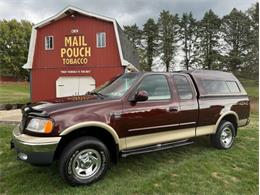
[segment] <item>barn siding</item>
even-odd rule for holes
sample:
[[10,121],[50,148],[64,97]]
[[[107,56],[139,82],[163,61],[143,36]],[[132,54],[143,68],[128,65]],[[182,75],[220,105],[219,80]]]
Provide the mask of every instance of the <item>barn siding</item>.
[[61,74],[60,69],[58,68],[35,69],[32,70],[33,79],[32,86],[32,101],[51,100],[56,98],[56,80],[61,76],[92,76],[96,81],[96,87],[100,86],[101,85],[107,81],[122,73],[123,71],[123,67],[115,66],[117,67],[110,68],[112,67],[94,68],[89,69],[87,68],[80,68],[82,69],[74,68],[70,68],[66,70],[74,70],[81,71],[79,70],[91,71],[90,73],[86,74]]
[[[93,18],[87,16],[77,15],[75,20],[68,16],[67,16],[44,27],[37,30],[36,48],[35,51],[33,64],[33,68],[62,67],[66,67],[71,65],[63,65],[62,61],[60,57],[60,48],[64,47],[64,37],[71,35],[86,35],[86,41],[91,47],[92,52],[88,62],[86,65],[88,67],[99,66],[116,65],[121,66],[121,64],[113,24],[112,22],[108,22]],[[107,42],[107,46],[104,48],[96,48],[96,32],[106,32]],[[44,37],[48,35],[54,35],[54,50],[45,50],[44,41]],[[80,31],[76,34],[72,34],[70,29],[77,29]]]
[[[31,88],[32,101],[36,101],[52,99],[56,99],[56,80],[61,76],[92,76],[96,81],[96,87],[97,87],[117,75],[124,72],[124,68],[121,64],[113,23],[105,21],[99,19],[78,14],[73,14],[76,15],[76,19],[72,19],[69,15],[57,21],[55,21],[41,28],[37,28],[37,34],[35,50],[32,69],[32,90]],[[85,35],[86,41],[91,48],[91,57],[88,57],[88,63],[84,65],[64,65],[60,56],[60,50],[64,45],[64,37],[71,35]],[[96,48],[96,32],[106,32],[106,48]],[[54,36],[54,50],[45,50],[44,37],[49,35]],[[70,70],[85,71],[89,73],[76,73],[72,74],[68,73],[65,74],[61,72],[68,71]],[[78,29],[78,33],[74,34],[71,33],[71,29]]]

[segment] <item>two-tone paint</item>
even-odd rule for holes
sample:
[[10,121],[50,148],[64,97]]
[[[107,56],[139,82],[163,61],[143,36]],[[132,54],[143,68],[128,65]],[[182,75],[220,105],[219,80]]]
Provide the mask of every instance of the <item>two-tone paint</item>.
[[[196,81],[202,76],[197,73],[136,73],[134,74],[143,74],[139,79],[122,98],[116,99],[108,99],[110,98],[101,99],[97,97],[91,96],[82,101],[75,101],[60,103],[43,103],[33,107],[34,109],[44,111],[54,121],[55,127],[52,133],[44,136],[51,137],[62,137],[83,128],[98,127],[109,133],[112,137],[120,150],[140,147],[148,145],[189,138],[204,135],[214,134],[221,120],[225,118],[231,120],[235,126],[242,126],[247,124],[249,120],[249,100],[246,93],[240,83],[233,77],[228,74],[228,79],[237,81],[242,92],[234,95],[208,96],[204,95],[200,90],[200,82]],[[148,101],[132,103],[130,100],[134,94],[136,88],[145,76],[152,74],[163,74],[167,79],[171,93],[171,99],[167,100]],[[180,101],[174,80],[174,75],[183,75],[189,80],[193,94],[193,98],[185,101]],[[41,136],[30,132],[24,129],[23,133],[36,136]]]

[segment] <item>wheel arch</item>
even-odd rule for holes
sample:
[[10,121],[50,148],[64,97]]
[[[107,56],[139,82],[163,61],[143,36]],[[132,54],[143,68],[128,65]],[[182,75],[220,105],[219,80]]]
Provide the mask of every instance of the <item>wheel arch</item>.
[[122,140],[120,143],[120,140],[115,130],[110,126],[106,124],[101,122],[92,121],[90,122],[85,122],[74,125],[66,129],[60,133],[61,139],[60,143],[59,143],[55,153],[55,159],[59,158],[59,156],[64,147],[70,142],[75,139],[81,136],[92,136],[97,138],[105,144],[108,148],[111,154],[111,157],[112,161],[117,162],[119,154],[119,148],[122,147]]
[[237,114],[237,113],[234,112],[234,111],[231,111],[227,112],[221,115],[218,120],[215,127],[215,132],[217,132],[217,130],[221,122],[221,121],[225,120],[231,122],[235,127],[235,136],[237,133],[237,128],[239,120],[239,118]]
[[113,137],[116,143],[119,144],[119,138],[115,130],[110,126],[102,122],[92,121],[88,121],[90,122],[84,122],[76,124],[67,128],[60,133],[60,136],[63,136],[68,134],[72,132],[81,128],[92,127],[98,127],[103,129],[109,132]]

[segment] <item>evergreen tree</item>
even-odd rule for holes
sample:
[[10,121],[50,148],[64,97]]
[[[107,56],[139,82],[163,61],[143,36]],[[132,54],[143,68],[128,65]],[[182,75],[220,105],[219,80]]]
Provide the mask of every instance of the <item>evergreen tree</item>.
[[0,20],[0,35],[1,33],[0,40],[0,71],[1,69],[0,75],[5,76],[14,76],[20,79],[28,79],[29,76],[27,71],[21,67],[26,63],[27,59],[32,24],[28,21],[23,20],[19,22],[14,19],[9,21],[5,20]]
[[184,60],[181,62],[183,63],[186,70],[189,70],[190,67],[194,66],[197,60],[196,57],[197,56],[196,52],[198,48],[197,37],[198,39],[197,32],[197,25],[196,21],[193,17],[191,11],[189,14],[185,13],[183,14],[181,19],[180,20],[180,24],[179,37],[182,42],[183,49],[182,47],[182,49],[184,53]]
[[156,54],[156,50],[158,46],[158,27],[154,20],[150,18],[149,18],[145,24],[144,23],[143,33],[143,37],[145,44],[144,48],[145,52],[145,57],[146,65],[144,68],[144,70],[149,71],[151,71],[151,67],[153,63],[153,58]]
[[142,70],[146,70],[147,66],[147,63],[145,61],[145,52],[143,48],[142,41],[142,31],[135,23],[134,25],[124,26],[124,32],[129,40],[133,45],[133,46],[136,50],[139,56],[139,61],[141,69]]
[[160,46],[159,51],[160,51],[162,55],[162,59],[166,67],[166,71],[169,72],[170,68],[170,64],[172,61],[177,48],[177,41],[178,21],[178,15],[173,15],[168,11],[163,10],[160,14],[160,16],[158,22],[159,32]]
[[209,10],[209,11],[205,13],[203,18],[199,23],[199,27],[198,31],[199,35],[199,42],[200,40],[199,48],[200,48],[198,56],[200,60],[200,64],[202,65],[204,69],[216,69],[218,58],[219,60],[219,49],[218,51],[219,43],[219,30],[221,22],[220,18],[211,10]]
[[[259,26],[259,4],[257,1],[257,3],[252,6],[252,7],[248,9],[246,13],[250,20],[251,21],[250,26],[250,33],[248,37],[249,46],[248,49],[249,50],[245,64],[244,71],[250,73],[250,75],[255,77],[256,78],[258,77],[259,71]],[[252,74],[253,72],[253,76]]]
[[134,25],[124,26],[124,32],[128,38],[135,48],[139,48],[141,46],[142,30],[140,30],[138,26],[135,23]]
[[223,17],[222,21],[221,30],[223,37],[224,41],[223,45],[226,52],[225,56],[224,57],[224,61],[228,64],[227,68],[233,72],[241,71],[241,67],[242,69],[248,53],[248,50],[250,43],[249,39],[251,34],[250,29],[250,21],[248,17],[242,12],[234,8],[230,13],[230,14]]

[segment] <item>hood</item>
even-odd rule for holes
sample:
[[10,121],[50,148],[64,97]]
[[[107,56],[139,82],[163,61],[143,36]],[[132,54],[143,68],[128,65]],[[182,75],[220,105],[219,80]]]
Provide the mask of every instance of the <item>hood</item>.
[[34,103],[26,106],[29,106],[31,110],[31,112],[42,112],[46,114],[44,115],[50,115],[58,112],[62,112],[70,110],[81,109],[95,105],[99,104],[105,104],[112,100],[111,98],[106,98],[102,99],[98,97],[94,96],[75,96],[73,97],[69,97],[51,101],[53,100],[51,100],[42,102]]

